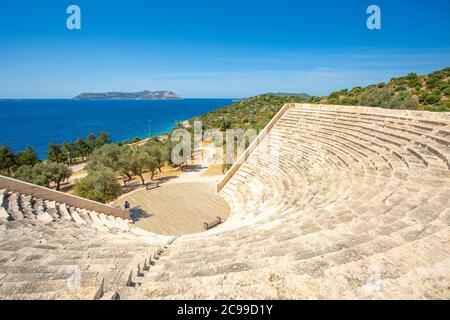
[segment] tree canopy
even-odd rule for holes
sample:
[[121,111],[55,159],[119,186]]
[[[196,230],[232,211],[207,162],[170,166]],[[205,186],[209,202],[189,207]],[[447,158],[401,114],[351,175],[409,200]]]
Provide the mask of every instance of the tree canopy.
[[17,165],[20,166],[26,165],[30,165],[32,166],[40,162],[38,155],[38,153],[36,150],[29,146],[28,146],[22,151],[17,153],[16,156]]
[[133,148],[127,145],[109,144],[103,146],[97,149],[93,152],[86,168],[89,174],[94,173],[100,167],[109,168],[118,175],[131,179],[133,175],[140,177],[142,184],[145,184],[144,173],[150,171],[152,180],[157,170],[160,170],[164,164],[170,162],[171,154],[171,147],[169,143],[164,143],[156,139],[151,139],[144,146]]
[[88,176],[77,181],[74,190],[75,194],[81,197],[100,202],[105,203],[112,201],[119,197],[121,193],[121,187],[117,180],[116,173],[112,169],[102,166],[98,166],[95,171],[91,172]]
[[24,165],[19,167],[14,174],[14,178],[24,181],[50,188],[51,184],[55,184],[57,190],[59,190],[62,182],[67,179],[71,176],[71,171],[69,167],[64,164],[60,164],[53,162],[44,161],[36,164],[34,166],[30,165]]
[[16,158],[13,151],[9,148],[9,146],[5,144],[5,145],[1,146],[0,149],[0,172],[5,175],[11,175],[14,167],[16,166],[17,162],[16,163]]

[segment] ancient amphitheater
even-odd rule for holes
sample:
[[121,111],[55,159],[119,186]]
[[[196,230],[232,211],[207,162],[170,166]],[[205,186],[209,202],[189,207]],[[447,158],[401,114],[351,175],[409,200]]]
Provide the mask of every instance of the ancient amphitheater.
[[5,178],[0,179],[3,207],[0,211],[0,298],[7,299],[216,299],[254,298],[271,299],[334,298],[413,299],[450,299],[450,114],[391,110],[357,107],[291,104],[284,107],[217,186],[219,192],[230,204],[232,213],[224,224],[207,232],[175,238],[148,233],[130,224],[122,211]]

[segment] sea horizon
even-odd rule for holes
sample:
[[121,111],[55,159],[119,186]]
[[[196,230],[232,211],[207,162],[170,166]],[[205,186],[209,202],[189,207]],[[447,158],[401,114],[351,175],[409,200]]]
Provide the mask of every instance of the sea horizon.
[[182,98],[174,99],[85,99],[63,98],[0,98],[0,101],[5,101],[38,100],[60,100],[83,101],[165,101],[188,100],[240,100],[245,98],[204,98],[180,97]]
[[89,132],[96,134],[103,132],[111,133],[111,139],[114,143],[130,140],[136,137],[142,139],[167,133],[177,126],[177,122],[187,120],[227,105],[232,104],[235,99],[203,98],[187,98],[168,100],[148,100],[126,99],[100,100],[81,100],[62,98],[53,99],[0,99],[0,119],[2,126],[0,133],[0,145],[6,144],[15,152],[22,151],[25,147],[30,146],[37,150],[41,159],[45,159],[49,142],[63,143],[81,138],[85,139]]

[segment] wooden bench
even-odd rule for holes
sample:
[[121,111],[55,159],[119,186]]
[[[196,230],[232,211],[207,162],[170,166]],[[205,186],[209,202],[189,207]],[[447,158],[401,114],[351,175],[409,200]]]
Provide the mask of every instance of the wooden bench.
[[150,190],[156,188],[158,188],[160,186],[160,182],[146,182],[145,184],[146,190]]
[[218,219],[212,222],[204,222],[204,228],[207,230],[211,229],[221,224],[222,223],[223,223],[222,219],[219,217],[216,218]]

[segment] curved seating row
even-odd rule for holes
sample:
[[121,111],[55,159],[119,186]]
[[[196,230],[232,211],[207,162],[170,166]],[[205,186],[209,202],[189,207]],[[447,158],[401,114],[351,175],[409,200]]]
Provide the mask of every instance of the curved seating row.
[[143,279],[154,259],[158,258],[165,243],[169,243],[173,239],[156,235],[135,227],[130,221],[100,213],[90,211],[80,208],[70,207],[65,204],[38,198],[6,190],[0,190],[0,299],[116,299],[132,292]]
[[450,114],[387,110],[361,107],[294,105],[280,118],[270,132],[224,187],[220,193],[230,204],[232,214],[225,224],[205,233],[181,237],[167,252],[134,297],[179,299],[284,298],[450,298],[448,286],[450,271],[444,264],[450,262],[450,148]]

